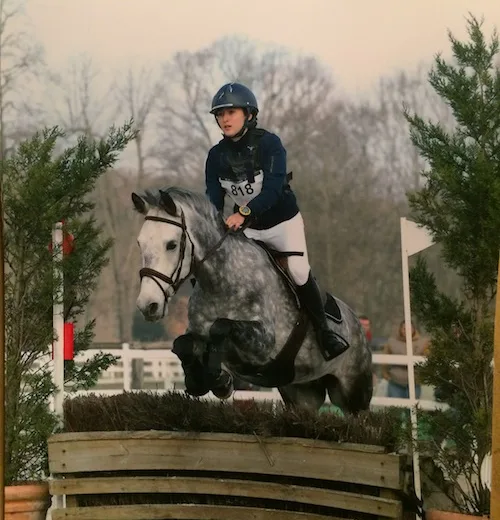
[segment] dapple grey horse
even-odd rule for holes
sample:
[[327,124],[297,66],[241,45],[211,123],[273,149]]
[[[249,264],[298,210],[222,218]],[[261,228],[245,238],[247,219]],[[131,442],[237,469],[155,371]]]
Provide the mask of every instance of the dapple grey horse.
[[240,232],[231,232],[227,230],[222,216],[204,195],[176,187],[161,190],[132,193],[132,199],[136,210],[145,217],[138,239],[142,260],[140,292],[136,303],[147,321],[161,320],[166,314],[169,300],[188,278],[194,277],[195,284],[188,308],[188,327],[186,333],[175,340],[173,350],[181,360],[188,394],[200,396],[211,391],[220,398],[228,398],[233,391],[232,375],[258,386],[277,388],[287,406],[306,406],[317,410],[323,405],[327,391],[332,403],[345,412],[355,413],[368,408],[372,395],[372,369],[371,352],[361,325],[353,311],[341,300],[328,294],[330,325],[351,346],[337,358],[326,362],[317,345],[312,325],[308,322],[284,271],[279,269],[266,249]]

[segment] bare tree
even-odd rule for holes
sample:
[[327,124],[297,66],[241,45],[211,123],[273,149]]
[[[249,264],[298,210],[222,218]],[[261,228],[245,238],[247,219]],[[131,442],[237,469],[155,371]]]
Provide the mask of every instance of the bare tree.
[[130,196],[131,192],[137,189],[137,179],[135,173],[128,171],[108,171],[104,176],[95,193],[97,215],[109,236],[113,237],[113,246],[110,251],[109,263],[102,274],[102,279],[94,300],[93,314],[106,315],[107,327],[113,327],[114,331],[113,337],[120,342],[131,340],[132,319],[134,311],[138,285],[138,265],[139,259],[136,239],[140,223],[131,207]]
[[161,104],[157,119],[158,135],[158,142],[155,150],[155,154],[163,170],[179,177],[194,176],[199,174],[203,165],[203,151],[209,148],[213,140],[213,134],[210,129],[210,120],[207,116],[207,101],[210,97],[211,89],[206,76],[214,69],[214,56],[206,51],[195,53],[182,52],[175,55],[171,62],[165,65],[163,87],[161,94]]
[[[181,52],[165,65],[162,98],[157,124],[161,143],[156,150],[157,157],[166,170],[179,177],[193,176],[201,178],[207,151],[215,143],[220,132],[209,113],[212,96],[225,81],[242,81],[257,93],[262,111],[262,122],[264,126],[279,133],[290,148],[306,139],[313,139],[318,130],[314,128],[314,117],[330,102],[334,95],[333,80],[323,67],[314,59],[307,57],[298,57],[280,48],[268,50],[262,49],[245,39],[225,38],[198,52]],[[294,118],[302,124],[290,124]]]
[[112,90],[116,98],[117,113],[133,118],[135,127],[139,132],[135,140],[136,166],[133,170],[129,169],[125,172],[108,172],[102,178],[95,195],[100,215],[109,235],[114,237],[114,244],[110,254],[110,261],[106,275],[111,275],[113,282],[113,293],[112,306],[114,310],[118,338],[122,341],[131,341],[133,317],[138,286],[137,267],[138,258],[136,240],[139,222],[131,208],[130,193],[135,190],[144,189],[144,184],[151,181],[147,177],[147,163],[151,156],[150,150],[145,141],[147,135],[149,121],[153,113],[158,96],[159,83],[153,70],[141,68],[135,71],[131,69],[123,76],[123,82],[115,80]]
[[0,0],[0,158],[4,157],[20,140],[26,137],[33,131],[38,115],[37,108],[33,98],[34,87],[44,66],[43,57],[43,49],[38,43],[34,42],[28,30],[21,28],[23,24],[28,24],[28,20],[24,13],[24,2],[20,0]]
[[107,78],[93,63],[91,58],[85,55],[75,57],[70,60],[66,69],[60,72],[52,74],[46,86],[46,106],[51,109],[47,111],[47,119],[50,125],[58,125],[62,127],[69,139],[83,134],[91,137],[98,138],[102,136],[115,121],[118,113],[118,109],[113,97],[112,78]]
[[391,76],[381,78],[374,107],[379,115],[375,120],[375,131],[370,141],[371,156],[377,169],[385,174],[381,178],[389,195],[403,199],[407,190],[419,189],[421,180],[421,171],[425,166],[425,162],[411,142],[409,136],[409,128],[403,112],[405,106],[427,118],[439,121],[446,126],[453,126],[453,118],[450,109],[432,89],[428,82],[429,67],[423,63],[416,68],[413,74],[406,71],[401,71]]
[[[137,287],[130,276],[130,266],[138,260],[133,258],[135,240],[133,235],[134,223],[129,207],[130,191],[135,190],[145,173],[145,152],[142,133],[140,131],[136,147],[138,171],[123,168],[108,171],[100,179],[93,195],[96,206],[96,213],[107,233],[114,241],[108,265],[102,272],[97,290],[87,311],[87,318],[98,315],[106,324],[108,340],[129,341],[132,321],[133,305],[131,294]],[[123,83],[102,73],[88,56],[80,56],[71,60],[66,69],[52,76],[47,88],[53,101],[48,105],[52,108],[51,124],[58,124],[64,129],[69,140],[74,140],[83,134],[98,140],[117,119],[128,120],[135,116],[136,129],[143,130],[152,108],[150,99],[141,99],[135,83],[138,77],[127,74]]]
[[152,157],[152,152],[151,147],[146,145],[147,141],[147,135],[150,129],[149,124],[153,116],[156,109],[161,90],[161,84],[154,69],[141,67],[137,70],[129,69],[125,75],[122,82],[116,79],[113,88],[113,92],[117,99],[117,107],[118,113],[125,114],[133,119],[135,128],[140,131],[135,141],[137,166],[137,185],[139,186],[145,175],[146,163]]
[[[329,265],[329,280],[338,281],[337,290],[357,309],[370,315],[374,324],[386,331],[402,317],[402,301],[400,263],[400,240],[399,217],[409,215],[405,196],[408,190],[418,189],[422,170],[426,165],[410,141],[407,123],[404,117],[404,105],[416,108],[429,118],[452,124],[449,110],[435,95],[427,84],[427,68],[421,64],[413,74],[406,71],[401,71],[390,77],[381,78],[375,101],[345,105],[341,115],[351,161],[344,163],[345,173],[354,179],[341,185],[344,191],[333,203],[341,214],[351,214],[351,222],[342,217],[335,230],[335,246],[323,263]],[[342,261],[342,256],[348,254],[349,266]]]

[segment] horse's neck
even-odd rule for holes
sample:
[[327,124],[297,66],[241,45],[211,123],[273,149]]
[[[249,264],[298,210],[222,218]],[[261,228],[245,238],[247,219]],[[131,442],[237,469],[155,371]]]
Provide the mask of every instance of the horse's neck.
[[[205,242],[203,250],[199,252],[201,258],[196,258],[198,259],[195,276],[201,287],[205,290],[218,292],[223,287],[226,292],[230,286],[237,286],[239,281],[238,274],[245,261],[245,249],[248,245],[242,240],[232,236],[229,234],[215,250],[214,248],[223,235],[216,238],[212,238],[213,242],[209,244]],[[206,260],[200,262],[205,256]]]
[[197,281],[204,290],[213,292],[226,291],[232,287],[239,288],[239,277],[242,269],[249,269],[247,258],[252,248],[250,241],[241,236],[230,234],[225,235],[226,231],[223,221],[219,215],[185,212],[190,234],[195,243],[195,256],[196,260],[195,275]]

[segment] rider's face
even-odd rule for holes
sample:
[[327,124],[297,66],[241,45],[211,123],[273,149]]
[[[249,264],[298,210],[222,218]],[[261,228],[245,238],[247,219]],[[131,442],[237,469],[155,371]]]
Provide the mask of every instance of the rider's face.
[[216,112],[217,121],[221,129],[226,137],[234,137],[243,127],[247,116],[245,112],[242,108],[223,108]]

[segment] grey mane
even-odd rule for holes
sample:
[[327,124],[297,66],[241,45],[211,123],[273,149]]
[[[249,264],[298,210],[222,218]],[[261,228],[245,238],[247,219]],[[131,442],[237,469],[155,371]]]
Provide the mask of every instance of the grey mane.
[[215,208],[208,198],[201,193],[195,192],[179,187],[164,187],[166,188],[147,189],[140,194],[142,197],[150,206],[161,209],[161,192],[169,194],[175,202],[179,202],[182,206],[186,206],[193,210],[201,210],[205,213],[214,215],[218,213]]
[[164,187],[166,188],[148,189],[141,193],[142,198],[151,206],[155,208],[162,209],[161,204],[161,196],[160,192],[168,193],[176,203],[180,205],[184,211],[188,210],[195,214],[199,214],[203,219],[209,219],[220,229],[224,230],[224,222],[221,214],[204,194],[197,192],[191,191],[181,187]]
[[[193,191],[177,186],[169,186],[169,187],[154,189],[147,189],[141,195],[150,206],[155,208],[162,209],[161,200],[161,192],[168,193],[177,205],[186,213],[190,214],[196,218],[196,225],[190,231],[205,248],[209,248],[215,244],[223,233],[227,230],[222,213],[218,211],[208,198],[202,193]],[[261,255],[263,260],[268,261],[267,256],[261,248],[241,232],[237,232],[230,235],[221,248],[222,249],[238,247],[249,248]]]

